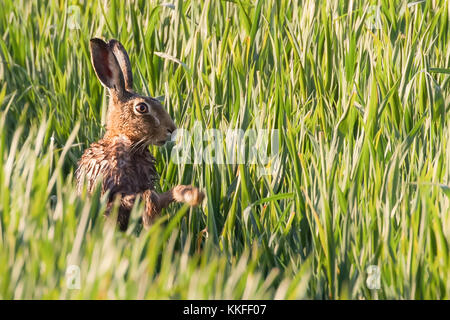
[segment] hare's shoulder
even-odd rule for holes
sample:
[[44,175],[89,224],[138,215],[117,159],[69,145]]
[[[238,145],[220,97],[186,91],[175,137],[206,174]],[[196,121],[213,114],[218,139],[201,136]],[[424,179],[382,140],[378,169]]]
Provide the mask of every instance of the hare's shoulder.
[[148,150],[136,152],[132,151],[132,146],[128,139],[117,138],[113,140],[101,140],[91,145],[84,153],[80,160],[77,172],[77,178],[79,185],[83,179],[87,182],[88,191],[92,191],[98,178],[103,178],[102,188],[104,193],[109,190],[113,193],[119,192],[127,194],[141,192],[148,189],[153,189],[154,182],[157,178],[157,174],[155,168],[155,160]]

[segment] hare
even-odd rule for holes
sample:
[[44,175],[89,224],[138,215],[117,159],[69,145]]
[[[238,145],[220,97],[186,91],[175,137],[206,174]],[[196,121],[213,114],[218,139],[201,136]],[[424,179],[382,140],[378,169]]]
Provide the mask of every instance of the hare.
[[145,210],[142,216],[144,227],[148,227],[161,210],[173,202],[183,202],[193,206],[199,205],[204,198],[204,193],[197,188],[189,185],[178,185],[169,191],[159,194],[154,191],[154,184],[158,177],[155,167],[155,159],[148,149],[150,144],[161,146],[169,139],[176,128],[174,122],[158,100],[138,94],[133,91],[133,82],[131,66],[127,52],[119,41],[113,39],[107,43],[100,39],[94,37],[90,42],[91,62],[99,80],[109,91],[110,96],[107,117],[106,132],[103,138],[89,147],[84,153],[78,163],[76,174],[78,194],[83,190],[83,184],[87,182],[87,191],[91,194],[97,181],[102,178],[101,194],[109,192],[106,216],[110,213],[115,199],[119,197],[118,225],[121,231],[125,231],[128,225],[130,212],[138,195],[145,201]]

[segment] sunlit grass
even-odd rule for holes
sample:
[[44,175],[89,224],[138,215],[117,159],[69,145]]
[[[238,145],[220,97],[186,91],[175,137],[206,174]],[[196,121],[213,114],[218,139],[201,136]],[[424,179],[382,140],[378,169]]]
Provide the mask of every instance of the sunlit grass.
[[[445,299],[450,299],[450,145],[450,59],[449,24],[450,6],[448,1],[399,2],[321,1],[175,1],[171,3],[152,1],[3,1],[0,13],[0,298],[175,299],[197,298],[258,299]],[[255,165],[174,164],[170,159],[171,143],[163,148],[152,147],[161,179],[157,189],[165,190],[177,184],[192,184],[205,190],[208,198],[200,209],[172,205],[149,231],[140,231],[138,206],[133,212],[131,225],[126,234],[115,231],[113,222],[103,217],[104,203],[97,193],[93,198],[76,196],[73,172],[84,149],[103,135],[107,98],[90,65],[88,44],[91,37],[118,38],[128,50],[138,91],[161,98],[179,128],[193,129],[195,122],[205,129],[279,129],[280,167],[270,175],[260,176]],[[66,268],[73,264],[81,268],[81,289],[67,289]],[[369,265],[378,265],[382,274],[380,290],[370,290],[366,285]],[[379,21],[376,17],[372,5],[379,5]],[[72,4],[79,8],[79,21],[73,10]]]

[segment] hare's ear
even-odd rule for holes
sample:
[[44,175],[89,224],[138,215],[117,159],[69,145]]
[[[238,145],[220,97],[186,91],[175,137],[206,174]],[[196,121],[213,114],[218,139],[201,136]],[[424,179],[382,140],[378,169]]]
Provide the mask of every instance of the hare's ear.
[[118,62],[114,54],[108,45],[102,40],[97,38],[90,39],[90,44],[91,58],[94,69],[98,77],[102,84],[111,90],[115,90],[119,93],[122,93],[125,89],[124,80],[122,72]]
[[126,50],[123,46],[118,40],[113,39],[109,41],[108,45],[116,57],[123,74],[126,89],[132,90],[133,86],[133,82],[132,71],[129,57]]

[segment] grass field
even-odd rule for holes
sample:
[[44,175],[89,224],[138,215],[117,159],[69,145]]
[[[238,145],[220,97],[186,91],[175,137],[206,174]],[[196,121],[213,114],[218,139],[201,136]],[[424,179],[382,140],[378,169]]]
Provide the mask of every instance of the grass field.
[[[357,1],[183,1],[163,2],[153,1],[2,1],[0,16],[0,299],[117,299],[301,299],[450,299],[450,48],[450,1]],[[179,128],[192,129],[196,121],[203,129],[258,128],[279,129],[279,162],[269,175],[259,175],[255,164],[176,164],[169,160],[173,142],[161,148],[151,147],[160,177],[158,190],[166,190],[177,184],[192,184],[205,190],[208,198],[199,209],[173,204],[150,230],[139,232],[140,206],[135,208],[127,234],[116,231],[114,221],[103,218],[105,203],[98,195],[77,197],[73,170],[84,149],[103,135],[108,96],[93,72],[89,56],[89,38],[119,39],[130,54],[137,91],[161,98]],[[71,264],[80,267],[80,289],[68,287],[66,272]],[[369,289],[368,283],[374,283],[379,270],[380,289]]]

